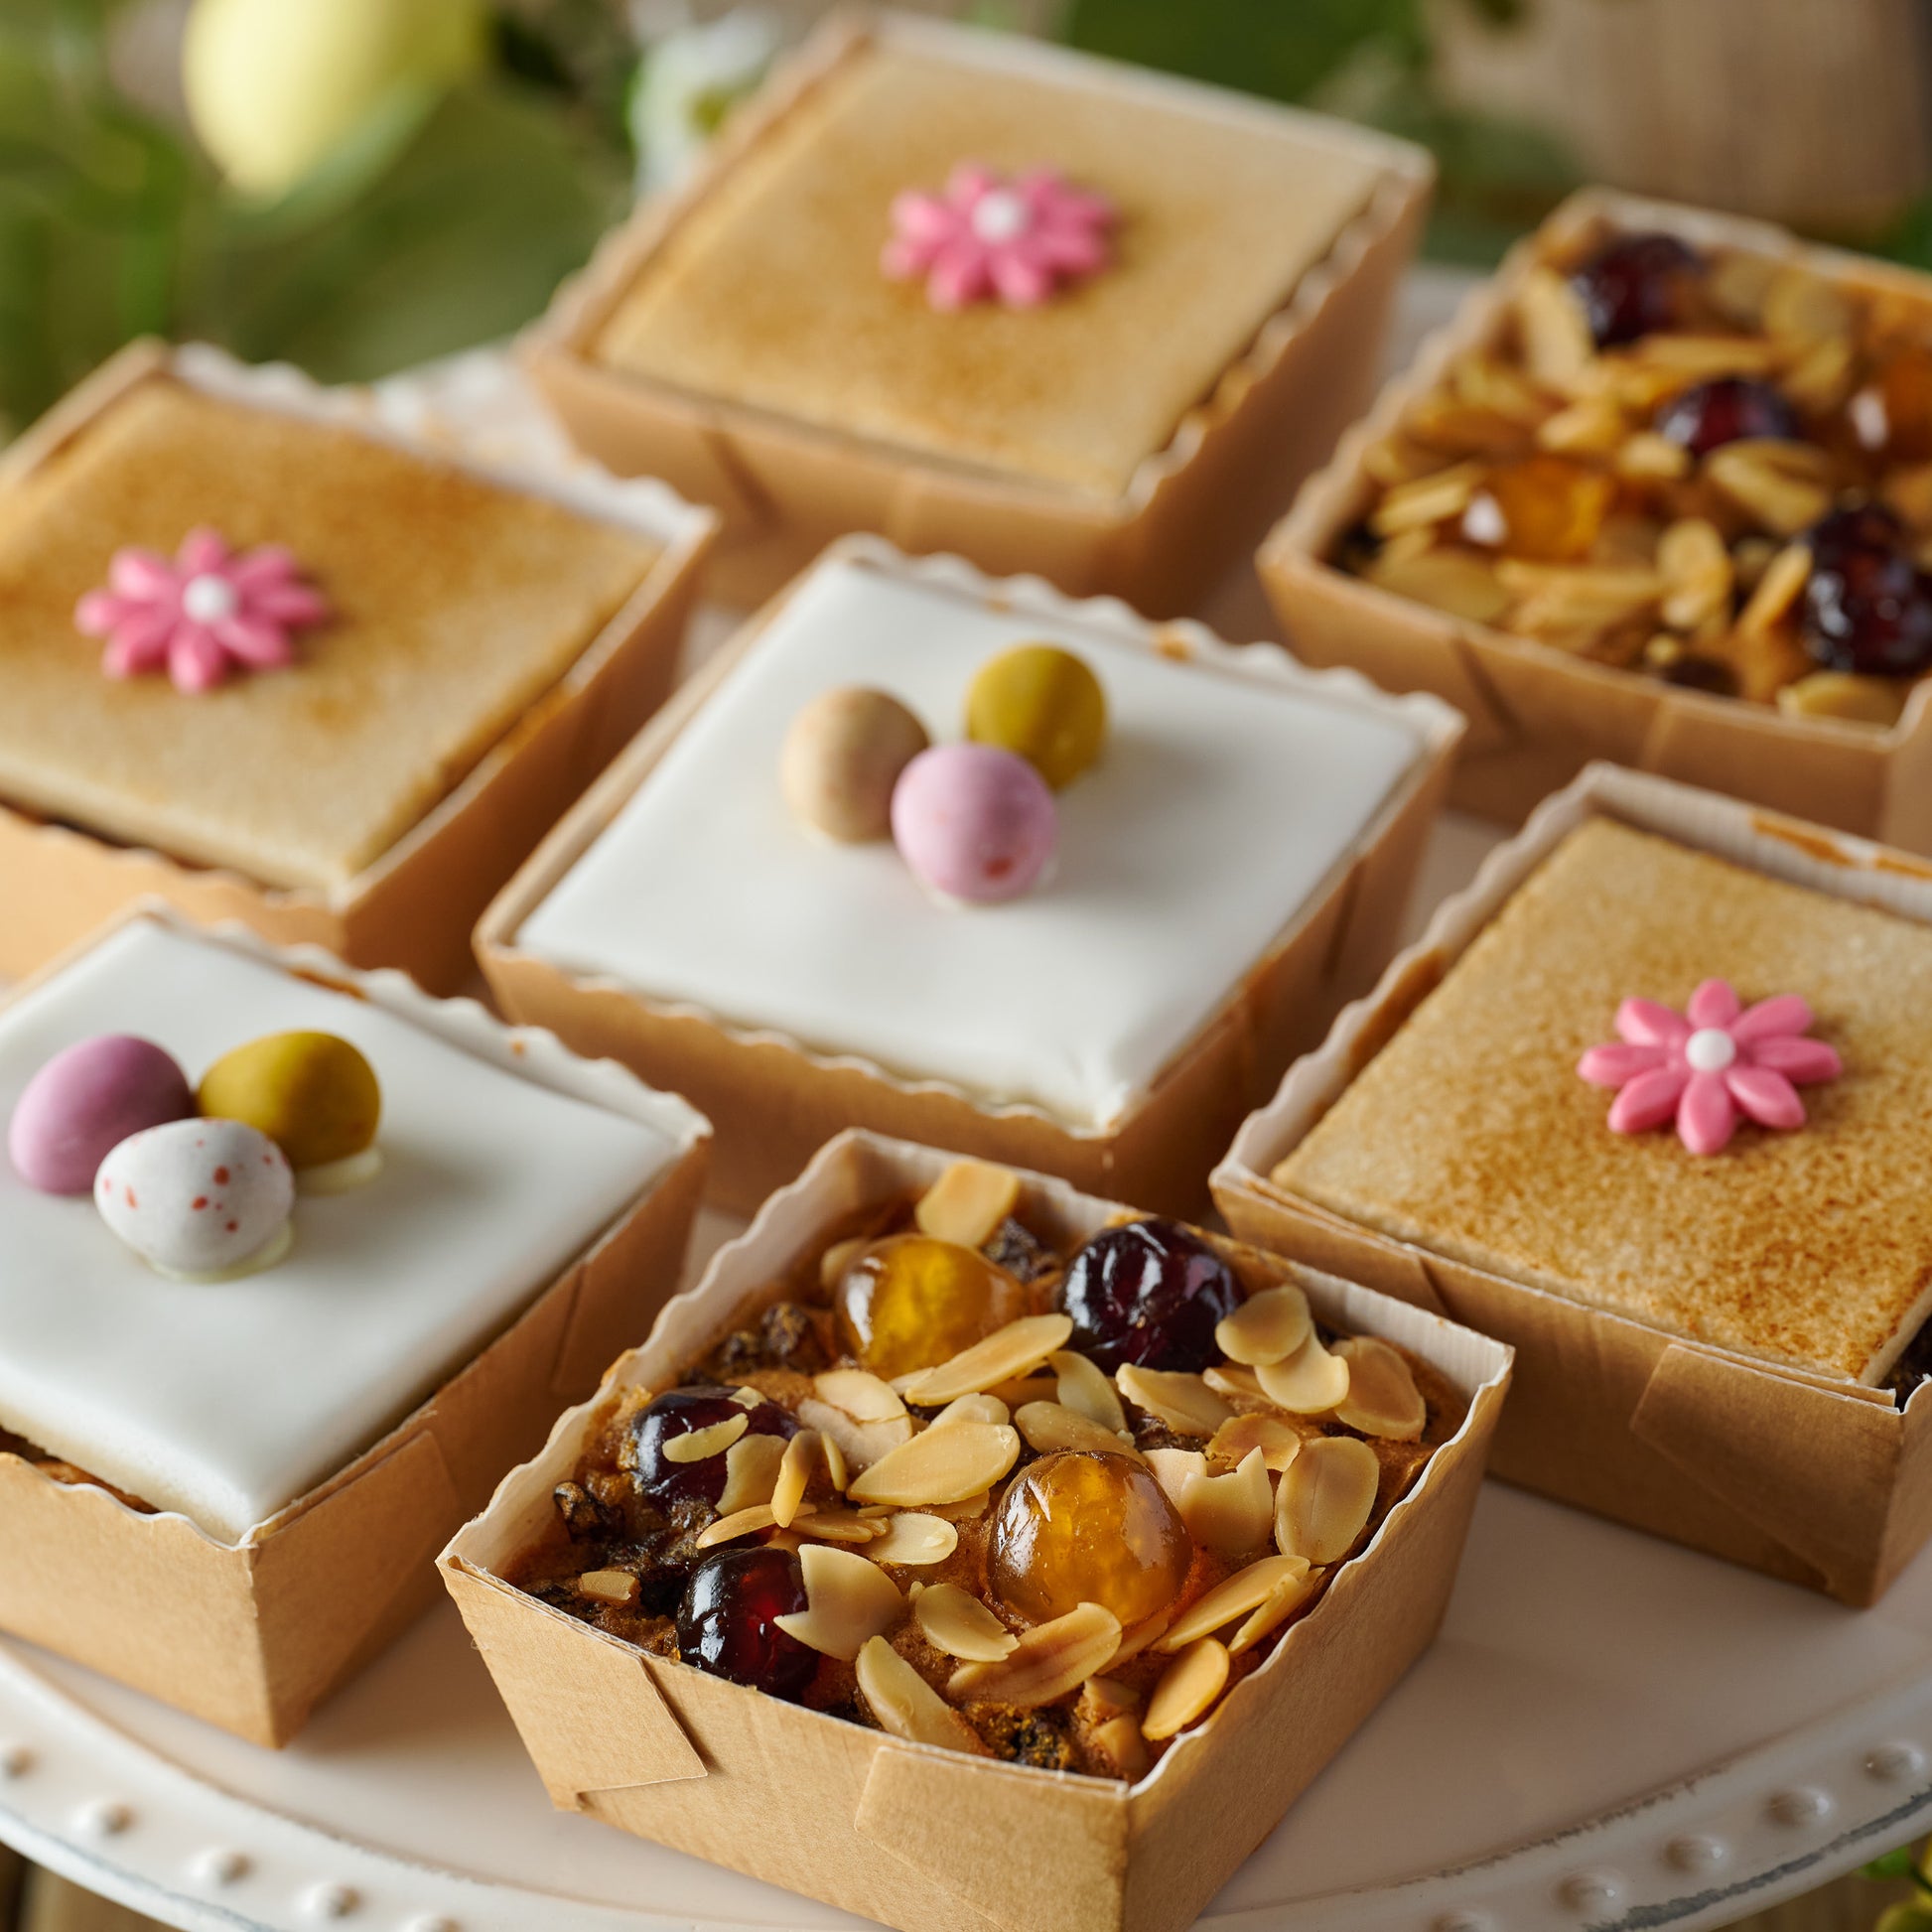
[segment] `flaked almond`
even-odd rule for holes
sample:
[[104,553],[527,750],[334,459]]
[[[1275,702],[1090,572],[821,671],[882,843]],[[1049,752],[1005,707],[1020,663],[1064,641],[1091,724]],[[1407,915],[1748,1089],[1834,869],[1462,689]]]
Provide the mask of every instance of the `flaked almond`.
[[726,1454],[726,1481],[717,1506],[722,1517],[749,1507],[770,1501],[786,1448],[785,1439],[767,1434],[747,1435],[732,1444]]
[[1339,1340],[1336,1351],[1349,1365],[1349,1386],[1346,1400],[1335,1408],[1336,1421],[1365,1435],[1393,1441],[1416,1441],[1421,1435],[1428,1419],[1426,1405],[1409,1366],[1397,1350],[1374,1336],[1357,1336]]
[[1091,1733],[1092,1742],[1110,1762],[1117,1775],[1131,1783],[1145,1775],[1153,1761],[1136,1717],[1130,1713],[1110,1718],[1094,1727]]
[[1300,1350],[1286,1361],[1257,1369],[1257,1379],[1264,1398],[1291,1414],[1317,1415],[1326,1413],[1347,1397],[1350,1371],[1346,1358],[1325,1349],[1317,1336],[1311,1334]]
[[[697,1549],[709,1549],[772,1527],[775,1521],[768,1502],[742,1508],[718,1518],[697,1535],[693,1542]],[[810,1505],[805,1505],[792,1520],[798,1524],[815,1513]]]
[[911,1440],[915,1427],[907,1414],[862,1424],[834,1405],[811,1395],[796,1403],[797,1420],[836,1444],[849,1471],[863,1469],[897,1448]]
[[1790,344],[1806,345],[1852,337],[1856,320],[1846,294],[1826,278],[1792,264],[1777,273],[1764,295],[1762,325],[1767,334]]
[[1398,549],[1399,537],[1386,542],[1366,567],[1363,575],[1379,588],[1474,623],[1492,624],[1508,608],[1512,595],[1499,584],[1492,562],[1465,549],[1434,545],[1435,531],[1426,529],[1415,533],[1428,540],[1421,550],[1406,553]]
[[966,1422],[973,1422],[1002,1425],[1011,1421],[1010,1408],[1000,1397],[990,1394],[975,1394],[962,1397],[946,1406],[927,1425],[928,1431]]
[[1821,669],[1777,690],[1777,707],[1787,715],[1830,719],[1888,727],[1898,722],[1909,688],[1905,681]]
[[1259,1448],[1250,1451],[1236,1470],[1226,1475],[1196,1474],[1184,1479],[1176,1507],[1195,1542],[1212,1553],[1234,1559],[1252,1552],[1267,1543],[1273,1523],[1274,1499],[1267,1464]]
[[1210,1366],[1203,1373],[1203,1381],[1218,1394],[1231,1400],[1265,1400],[1257,1374],[1253,1369],[1238,1364],[1224,1363]]
[[989,1663],[1002,1661],[1012,1653],[1019,1641],[979,1599],[956,1585],[940,1584],[921,1588],[913,1600],[913,1615],[921,1633],[933,1647],[961,1661]]
[[809,1506],[803,1507],[788,1527],[806,1540],[837,1543],[866,1549],[868,1554],[884,1534],[885,1524],[846,1509]]
[[1628,420],[1608,397],[1592,396],[1574,403],[1544,421],[1537,433],[1537,443],[1543,449],[1560,454],[1606,457],[1614,455],[1631,432]]
[[1176,1655],[1155,1687],[1142,1723],[1142,1734],[1152,1742],[1170,1738],[1204,1716],[1224,1691],[1229,1673],[1229,1653],[1212,1637],[1201,1637]]
[[1283,1583],[1244,1620],[1228,1642],[1230,1656],[1238,1656],[1269,1635],[1303,1605],[1318,1587],[1324,1572],[1311,1569],[1300,1578]]
[[905,1740],[984,1755],[986,1749],[974,1730],[882,1635],[869,1638],[860,1648],[855,1662],[858,1685],[881,1728]]
[[906,1414],[902,1399],[883,1379],[863,1369],[845,1368],[820,1373],[813,1378],[814,1391],[819,1399],[831,1405],[861,1424],[889,1421]]
[[1286,1283],[1251,1296],[1215,1326],[1215,1343],[1229,1360],[1245,1366],[1280,1362],[1296,1352],[1312,1332],[1312,1322],[1306,1295],[1296,1285]]
[[1126,1417],[1115,1388],[1105,1372],[1089,1358],[1076,1352],[1060,1350],[1048,1355],[1047,1364],[1056,1376],[1056,1398],[1063,1407],[1085,1416],[1110,1432],[1126,1428]]
[[886,1517],[883,1524],[884,1534],[866,1550],[869,1558],[876,1563],[922,1567],[943,1563],[956,1551],[959,1533],[951,1522],[928,1513],[904,1512]]
[[1233,1413],[1225,1402],[1209,1388],[1199,1374],[1152,1370],[1129,1364],[1118,1369],[1115,1379],[1118,1390],[1130,1403],[1153,1416],[1175,1434],[1210,1437]]
[[1044,1362],[1051,1353],[1062,1348],[1072,1331],[1072,1321],[1065,1313],[1057,1312],[1027,1316],[1008,1323],[940,1365],[920,1375],[904,1392],[906,1400],[924,1407],[939,1407],[966,1395],[985,1392],[1028,1373]]
[[1011,1471],[1021,1452],[1022,1439],[1012,1427],[978,1422],[963,1422],[923,1432],[853,1478],[847,1495],[857,1503],[889,1503],[907,1508],[958,1502],[989,1488]]
[[826,1466],[822,1446],[825,1440],[815,1429],[799,1430],[786,1444],[770,1501],[773,1518],[778,1527],[788,1527],[803,1502],[813,1473]]
[[1831,493],[1824,482],[1806,473],[1808,466],[1797,454],[1807,447],[1770,439],[1740,439],[1717,449],[1705,460],[1703,474],[1710,483],[1765,528],[1781,536],[1793,537],[1820,519],[1830,506]]
[[798,1641],[817,1651],[850,1663],[870,1637],[886,1634],[901,1619],[906,1601],[896,1584],[865,1555],[820,1543],[806,1543],[798,1553],[807,1598],[807,1609],[777,1616],[771,1620]]
[[756,1410],[765,1399],[759,1390],[747,1384],[739,1386],[733,1393],[731,1399],[736,1405],[748,1411]]
[[867,1236],[856,1236],[837,1242],[827,1249],[821,1258],[819,1271],[821,1286],[828,1291],[836,1289],[859,1256],[873,1243]]
[[947,1695],[958,1703],[989,1701],[1029,1708],[1050,1703],[1080,1687],[1090,1676],[1106,1669],[1120,1648],[1122,1627],[1110,1609],[1084,1601],[1067,1613],[1024,1632],[1011,1654],[998,1662],[966,1664],[952,1674],[947,1687]]
[[1233,1574],[1205,1593],[1180,1613],[1156,1648],[1164,1652],[1176,1650],[1235,1621],[1266,1603],[1272,1595],[1309,1576],[1310,1565],[1298,1556],[1278,1555],[1262,1559]]
[[666,1460],[681,1464],[697,1462],[726,1452],[747,1431],[750,1417],[741,1413],[713,1425],[663,1440],[660,1451]]
[[1080,1714],[1090,1722],[1098,1724],[1109,1717],[1125,1713],[1138,1712],[1142,1704],[1141,1695],[1130,1685],[1112,1676],[1097,1676],[1089,1679],[1083,1687],[1080,1702]]
[[1180,1496],[1188,1480],[1208,1473],[1206,1456],[1202,1452],[1172,1448],[1160,1448],[1147,1450],[1145,1459],[1163,1490],[1177,1509]]
[[927,1505],[929,1511],[955,1523],[976,1520],[985,1514],[991,1503],[991,1490],[981,1490],[973,1495],[952,1503]]
[[1792,542],[1775,553],[1764,567],[1735,625],[1741,635],[1763,634],[1783,621],[1804,589],[1811,573],[1812,555],[1808,545]]
[[1284,1470],[1299,1451],[1303,1439],[1301,1432],[1277,1414],[1251,1413],[1236,1415],[1216,1433],[1206,1449],[1209,1462],[1236,1469],[1251,1451],[1260,1450],[1266,1467],[1277,1474]]
[[579,1592],[601,1602],[614,1605],[627,1605],[635,1601],[639,1593],[639,1579],[633,1573],[618,1569],[606,1569],[583,1574],[577,1580],[575,1587]]
[[1001,1383],[988,1393],[1005,1404],[1012,1413],[1031,1402],[1057,1402],[1057,1377],[1044,1371]]
[[1111,1668],[1118,1668],[1159,1642],[1165,1635],[1173,1620],[1173,1610],[1169,1605],[1123,1632],[1120,1644],[1111,1663]]
[[1689,475],[1693,462],[1690,452],[1680,444],[1654,432],[1641,431],[1631,435],[1615,454],[1612,467],[1620,477],[1639,482],[1669,482]]
[[1062,1450],[1082,1450],[1124,1454],[1140,1460],[1140,1451],[1118,1434],[1056,1402],[1033,1402],[1016,1411],[1014,1422],[1031,1449],[1042,1454]]
[[1018,1176],[1008,1169],[974,1160],[954,1162],[919,1199],[913,1212],[918,1229],[928,1236],[976,1250],[984,1246],[1016,1208],[1022,1187]]
[[1518,340],[1527,372],[1537,383],[1561,393],[1569,393],[1594,357],[1594,342],[1583,307],[1565,278],[1552,268],[1539,264],[1527,270],[1514,298]]
[[1466,462],[1389,490],[1370,515],[1370,527],[1377,536],[1388,538],[1403,531],[1459,517],[1468,505],[1483,478],[1482,466]]
[[1380,1482],[1380,1463],[1369,1444],[1352,1437],[1323,1437],[1308,1443],[1280,1480],[1277,1496],[1276,1541],[1283,1554],[1302,1557],[1315,1567],[1342,1561],[1358,1540],[1374,1509]]

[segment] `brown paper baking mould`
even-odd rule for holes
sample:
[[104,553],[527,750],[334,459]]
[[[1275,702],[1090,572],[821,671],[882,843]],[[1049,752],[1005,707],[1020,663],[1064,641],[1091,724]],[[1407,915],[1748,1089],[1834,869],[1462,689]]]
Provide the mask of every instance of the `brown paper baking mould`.
[[[437,448],[428,452],[500,483],[550,494],[573,507],[646,530],[664,547],[634,592],[562,678],[402,840],[341,891],[283,889],[110,840],[0,803],[0,889],[9,909],[0,922],[0,978],[27,975],[138,898],[159,897],[199,923],[240,920],[276,945],[315,944],[361,968],[398,967],[434,991],[452,992],[471,976],[470,931],[489,898],[582,789],[667,697],[717,518],[652,483],[619,484],[588,470],[559,481],[499,472]],[[254,406],[326,418],[418,449],[426,445],[391,428],[368,392],[323,390],[285,366],[248,368],[204,345],[178,348],[138,342],[112,358],[0,457],[0,497],[74,438],[131,387],[163,374]]]
[[646,262],[722,174],[823,76],[876,37],[981,65],[1004,64],[1108,85],[1199,102],[1194,84],[1116,69],[1069,52],[888,12],[848,8],[816,35],[730,123],[706,168],[689,187],[639,207],[524,338],[527,368],[578,444],[619,475],[647,471],[724,513],[716,582],[728,601],[748,605],[766,597],[832,539],[851,530],[876,530],[910,552],[954,551],[999,574],[1037,573],[1073,595],[1113,594],[1156,616],[1182,613],[1247,549],[1372,395],[1397,283],[1415,251],[1433,185],[1435,166],[1425,150],[1320,116],[1298,116],[1299,131],[1351,155],[1372,154],[1383,183],[1280,311],[1117,501],[1090,498],[836,433],[623,372],[599,361],[594,346],[603,327]]
[[[1295,914],[1218,1010],[1113,1129],[1076,1128],[1031,1105],[994,1105],[945,1082],[900,1080],[864,1058],[819,1054],[780,1034],[731,1027],[689,1006],[656,1002],[610,979],[578,974],[518,950],[519,927],[622,809],[689,720],[783,605],[781,595],[682,689],[546,841],[488,910],[477,931],[478,956],[497,1003],[511,1018],[548,1028],[587,1057],[615,1057],[651,1083],[686,1095],[712,1119],[718,1137],[712,1183],[721,1203],[749,1212],[840,1129],[854,1125],[1060,1174],[1088,1190],[1185,1214],[1204,1206],[1206,1173],[1245,1112],[1268,1094],[1295,1053],[1313,1045],[1342,1002],[1368,987],[1396,947],[1422,852],[1446,785],[1460,729],[1455,713],[1430,699],[1404,699],[1418,757],[1355,846]],[[1035,580],[989,581],[955,558],[907,559],[877,538],[851,537],[830,553],[890,574],[934,581],[1044,619],[1098,626],[1171,656],[1191,657],[1236,675],[1299,683],[1334,702],[1376,706],[1389,702],[1353,677],[1311,679],[1270,646],[1230,647],[1196,624],[1150,625],[1112,602],[1075,604]]]
[[1549,646],[1466,621],[1382,590],[1328,562],[1338,540],[1364,514],[1377,492],[1363,466],[1364,452],[1439,383],[1456,354],[1494,340],[1524,274],[1547,259],[1569,259],[1599,231],[1662,228],[1702,247],[1726,246],[1803,264],[1857,292],[1901,292],[1932,305],[1932,280],[1862,257],[1810,245],[1774,226],[1592,189],[1571,198],[1536,234],[1514,247],[1494,279],[1473,292],[1451,324],[1428,342],[1412,368],[1388,384],[1371,413],[1342,439],[1330,464],[1311,479],[1258,553],[1258,571],[1293,647],[1309,663],[1355,667],[1391,691],[1430,691],[1462,709],[1471,726],[1449,798],[1452,805],[1513,826],[1592,759],[1605,759],[1724,792],[1802,818],[1920,852],[1932,852],[1932,679],[1920,680],[1896,726],[1883,728],[1785,715],[1774,708],[1706,694],[1576,658]]
[[[505,1468],[540,1444],[561,1406],[580,1399],[678,1283],[710,1147],[708,1123],[677,1096],[649,1091],[616,1066],[586,1066],[545,1034],[505,1029],[473,1002],[435,1002],[395,971],[364,975],[310,947],[283,952],[232,926],[202,938],[347,990],[515,1074],[655,1126],[680,1150],[628,1207],[461,1369],[360,1456],[234,1545],[220,1543],[181,1514],[137,1512],[100,1487],[56,1481],[17,1454],[0,1454],[0,1626],[253,1741],[280,1746],[322,1701],[435,1600],[435,1552],[486,1497]],[[124,914],[177,925],[189,923],[159,906]]]
[[[1420,1482],[1269,1659],[1135,1786],[912,1745],[645,1654],[511,1588],[497,1574],[553,1516],[552,1487],[573,1470],[607,1398],[629,1385],[660,1387],[739,1322],[813,1239],[865,1203],[923,1189],[951,1157],[862,1133],[846,1133],[823,1150],[802,1177],[768,1202],[745,1237],[720,1252],[700,1285],[668,1305],[646,1344],[616,1363],[598,1397],[562,1419],[539,1457],[504,1480],[485,1512],[458,1535],[440,1560],[445,1579],[555,1804],[912,1932],[1164,1932],[1188,1924],[1432,1639],[1448,1598],[1509,1374],[1508,1349],[1348,1283],[1278,1262],[1276,1278],[1300,1281],[1325,1319],[1402,1343],[1443,1371],[1472,1405],[1460,1431],[1437,1450]],[[1120,1218],[1120,1210],[1040,1175],[1026,1176],[1024,1212],[1075,1240]]]
[[1446,902],[1422,938],[1390,966],[1376,992],[1344,1011],[1321,1048],[1296,1064],[1273,1101],[1248,1119],[1213,1178],[1214,1197],[1239,1237],[1354,1279],[1506,1340],[1518,1353],[1516,1389],[1496,1439],[1493,1472],[1522,1486],[1863,1606],[1875,1601],[1932,1532],[1932,1396],[1922,1389],[1901,1409],[1888,1392],[1774,1365],[1667,1333],[1369,1229],[1272,1184],[1269,1176],[1538,863],[1587,815],[1605,815],[1784,879],[1932,923],[1932,868],[1892,851],[1655,777],[1596,763],[1539,809],[1517,837],[1493,855],[1468,891]]

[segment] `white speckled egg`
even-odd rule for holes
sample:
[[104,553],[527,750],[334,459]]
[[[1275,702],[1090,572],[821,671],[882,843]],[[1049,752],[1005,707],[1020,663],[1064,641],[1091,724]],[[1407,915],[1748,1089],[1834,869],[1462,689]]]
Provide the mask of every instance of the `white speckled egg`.
[[93,1191],[97,1208],[112,1231],[161,1274],[192,1279],[228,1278],[270,1266],[286,1251],[295,1192],[292,1170],[277,1144],[254,1128],[229,1120],[196,1118],[169,1123],[134,1135],[113,1148],[99,1168]]

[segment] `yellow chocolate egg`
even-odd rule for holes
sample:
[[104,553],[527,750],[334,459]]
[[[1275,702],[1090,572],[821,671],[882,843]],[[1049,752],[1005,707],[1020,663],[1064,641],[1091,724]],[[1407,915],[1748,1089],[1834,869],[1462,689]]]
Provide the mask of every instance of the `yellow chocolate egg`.
[[840,687],[822,693],[795,716],[780,751],[780,784],[788,809],[804,823],[844,843],[886,838],[890,831],[892,795],[902,770],[930,742],[923,725],[901,702],[885,692],[867,687]]
[[988,661],[976,675],[967,698],[966,730],[970,740],[1008,750],[1028,759],[1053,789],[1061,789],[1100,759],[1107,727],[1107,703],[1099,679],[1083,659],[1062,648],[1044,643],[1016,645]]
[[1017,1280],[970,1247],[921,1235],[902,1235],[875,1242],[857,1257],[841,1281],[836,1300],[837,1323],[842,1342],[876,1374],[888,1379],[944,1362],[993,1331],[1031,1311],[1027,1293]]
[[380,1117],[381,1099],[378,1081],[363,1054],[345,1039],[320,1032],[293,1032],[259,1038],[228,1053],[206,1072],[197,1098],[204,1116],[244,1122],[277,1143],[298,1174],[352,1165],[357,1171],[344,1178],[365,1178]]

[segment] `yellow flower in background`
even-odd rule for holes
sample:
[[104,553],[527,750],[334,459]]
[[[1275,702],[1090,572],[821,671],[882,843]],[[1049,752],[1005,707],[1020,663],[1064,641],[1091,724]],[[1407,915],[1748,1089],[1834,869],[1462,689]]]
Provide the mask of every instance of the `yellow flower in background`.
[[406,93],[440,90],[479,67],[487,51],[484,0],[195,0],[183,46],[183,81],[190,113],[201,141],[234,186],[253,196],[276,197],[302,181],[362,123]]

